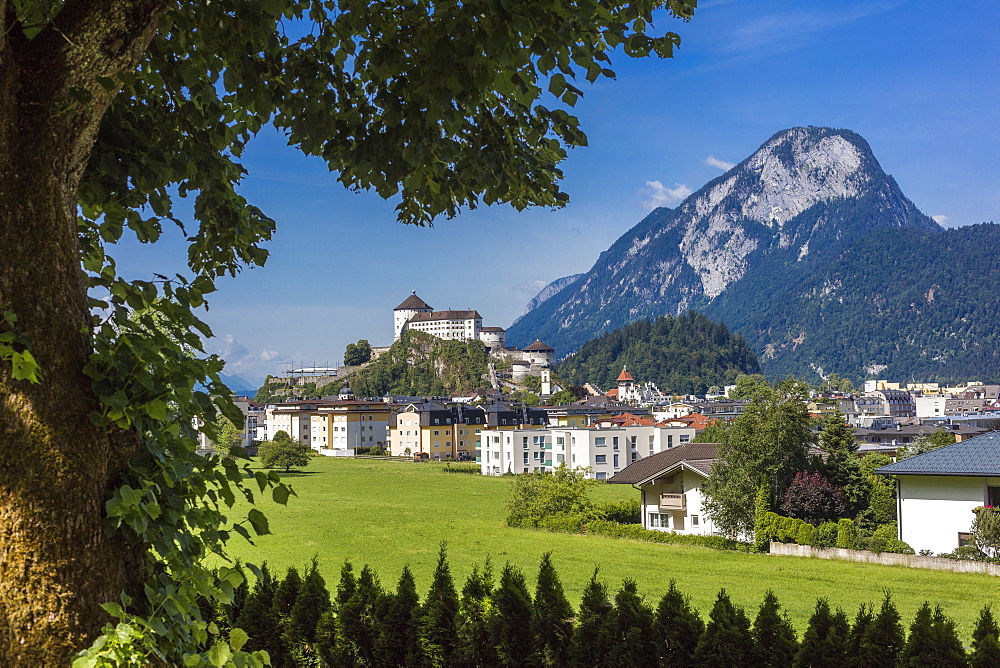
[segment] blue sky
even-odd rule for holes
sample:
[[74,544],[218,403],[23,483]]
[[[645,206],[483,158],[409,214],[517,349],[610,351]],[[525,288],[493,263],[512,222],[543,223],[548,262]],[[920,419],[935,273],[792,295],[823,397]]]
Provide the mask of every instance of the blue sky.
[[[571,205],[556,211],[540,209],[519,213],[504,207],[483,208],[423,229],[396,224],[392,202],[344,190],[319,160],[304,158],[274,132],[263,132],[243,157],[249,175],[241,191],[278,222],[267,265],[221,281],[206,317],[217,337],[208,347],[228,359],[227,371],[255,380],[291,364],[337,364],[347,343],[364,338],[379,346],[392,342],[391,309],[413,290],[436,308],[476,308],[487,325],[508,326],[538,289],[555,278],[589,269],[599,254],[657,204],[670,206],[752,152],[773,133],[798,124],[849,128],[867,138],[882,165],[920,209],[949,227],[998,219],[1000,207],[1000,4],[993,0],[955,2],[718,0],[703,3],[692,23],[662,17],[655,27],[680,33],[683,43],[672,60],[615,58],[617,80],[588,85],[576,109],[591,146],[573,150],[563,166]],[[184,248],[176,236],[148,248],[126,241],[116,253],[120,269],[134,278],[183,269]]]

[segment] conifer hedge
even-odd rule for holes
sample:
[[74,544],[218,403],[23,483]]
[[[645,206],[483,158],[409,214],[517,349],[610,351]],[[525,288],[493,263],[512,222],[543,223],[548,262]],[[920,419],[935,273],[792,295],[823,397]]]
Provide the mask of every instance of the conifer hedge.
[[769,590],[753,617],[721,590],[705,622],[673,581],[655,608],[638,593],[635,581],[627,578],[614,595],[595,571],[576,610],[566,598],[550,554],[543,555],[532,595],[526,575],[508,563],[496,583],[490,561],[474,567],[459,596],[442,547],[429,591],[421,601],[409,569],[405,567],[394,591],[383,588],[376,574],[366,566],[356,575],[351,563],[344,564],[336,589],[330,592],[314,560],[301,575],[292,567],[279,583],[264,567],[252,588],[244,584],[229,603],[203,612],[212,634],[239,635],[242,628],[250,637],[246,646],[267,651],[274,667],[335,666],[587,666],[803,666],[1000,666],[1000,632],[989,605],[982,610],[967,651],[952,622],[937,605],[923,604],[907,631],[888,592],[877,611],[863,602],[852,624],[842,609],[832,610],[827,600],[820,598],[800,640],[774,593]]

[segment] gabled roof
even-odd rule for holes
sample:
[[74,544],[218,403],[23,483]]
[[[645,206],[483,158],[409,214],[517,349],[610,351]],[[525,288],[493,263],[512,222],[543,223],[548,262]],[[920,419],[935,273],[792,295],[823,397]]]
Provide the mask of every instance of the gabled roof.
[[553,349],[539,340],[536,341],[523,349],[525,351],[553,352]]
[[717,456],[718,445],[709,443],[688,443],[638,460],[629,465],[610,478],[608,482],[630,484],[643,484],[680,465],[686,464],[688,468],[695,469],[707,477],[712,463]]
[[410,296],[401,303],[393,310],[427,309],[433,308],[416,295],[415,291],[413,291]]
[[981,476],[985,477],[1000,476],[1000,432],[994,431],[893,463],[877,469],[876,473],[895,475],[932,475]]
[[616,380],[620,382],[623,381],[634,381],[634,379],[624,367],[621,373]]

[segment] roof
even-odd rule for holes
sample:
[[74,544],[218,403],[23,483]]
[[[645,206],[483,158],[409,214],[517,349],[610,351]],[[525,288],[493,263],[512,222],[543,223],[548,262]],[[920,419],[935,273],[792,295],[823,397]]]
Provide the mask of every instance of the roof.
[[606,396],[611,397],[615,399],[618,399],[618,390],[619,389],[615,388],[610,390],[606,393]]
[[1000,432],[994,431],[899,461],[877,469],[877,473],[895,475],[918,475],[993,476],[1000,476]]
[[718,445],[710,443],[688,443],[638,460],[630,464],[609,479],[612,483],[635,484],[642,484],[683,463],[707,476],[711,466],[711,462],[717,457]]
[[415,291],[409,296],[393,310],[427,309],[432,308],[423,300],[416,295]]
[[492,327],[485,327],[481,328],[480,332],[505,332],[505,329],[501,327],[494,327],[490,326]]
[[553,349],[539,340],[536,341],[523,349],[525,351],[538,351],[553,352]]
[[621,373],[618,377],[616,381],[634,381],[634,378],[630,375],[624,367]]
[[408,322],[417,322],[447,320],[458,320],[481,319],[480,314],[474,310],[457,311],[453,310],[447,310],[445,311],[437,311],[418,313],[411,317]]

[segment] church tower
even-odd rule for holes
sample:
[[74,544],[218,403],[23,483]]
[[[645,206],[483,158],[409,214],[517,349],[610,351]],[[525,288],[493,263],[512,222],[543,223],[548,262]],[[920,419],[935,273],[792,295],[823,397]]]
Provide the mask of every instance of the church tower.
[[405,299],[401,304],[394,309],[394,341],[398,341],[400,337],[406,328],[406,323],[415,315],[419,313],[428,313],[433,311],[432,307],[416,295],[415,291],[412,291],[410,296]]

